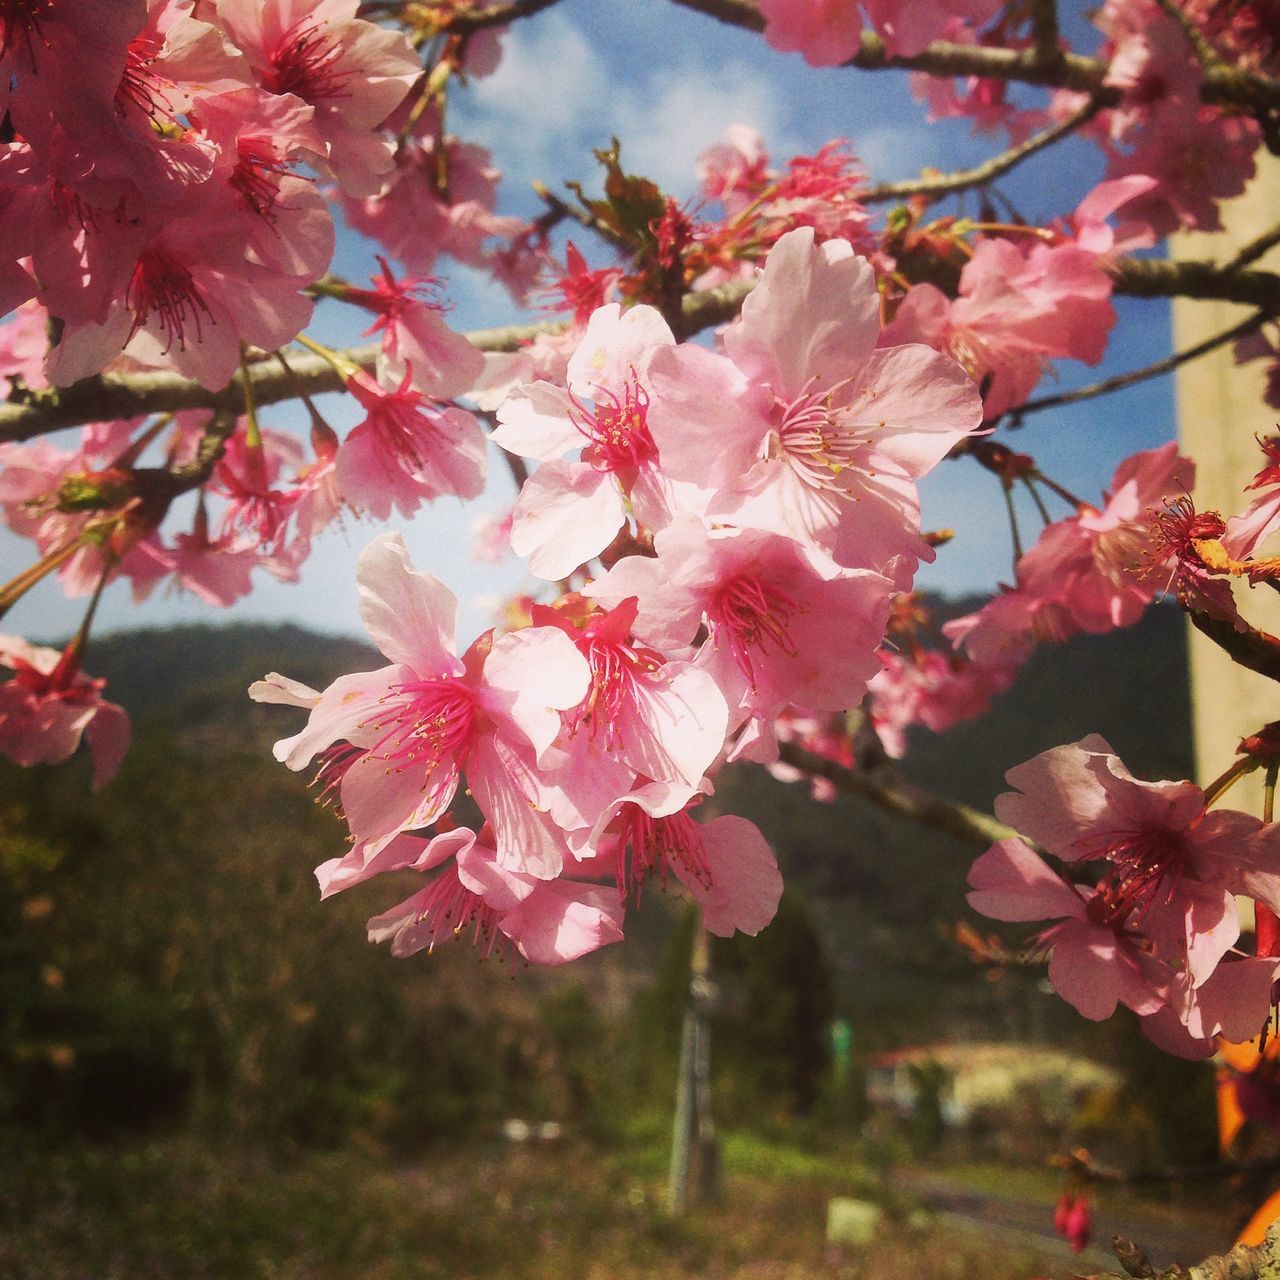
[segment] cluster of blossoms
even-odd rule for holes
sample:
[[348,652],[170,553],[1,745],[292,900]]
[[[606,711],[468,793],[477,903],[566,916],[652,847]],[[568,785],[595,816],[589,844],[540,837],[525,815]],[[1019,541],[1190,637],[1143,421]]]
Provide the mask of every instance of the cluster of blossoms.
[[[42,439],[0,444],[0,519],[36,547],[37,566],[5,587],[0,608],[54,569],[67,595],[90,596],[123,577],[139,602],[163,583],[224,607],[248,594],[254,568],[293,581],[317,534],[344,510],[381,519],[447,493],[473,499],[484,489],[484,436],[474,416],[450,402],[479,378],[484,358],[444,323],[432,281],[394,273],[386,261],[369,289],[319,284],[335,247],[329,183],[369,215],[398,203],[393,190],[413,151],[401,136],[411,115],[419,143],[432,126],[423,67],[406,34],[357,17],[357,0],[113,0],[106,4],[12,4],[0,14],[0,57],[10,135],[0,147],[0,217],[8,234],[0,372],[13,403],[56,403],[56,389],[100,372],[168,371],[218,391],[240,370],[298,336],[324,289],[371,314],[382,344],[372,373],[344,361],[339,373],[366,417],[342,438],[313,410],[309,450],[292,435],[259,427],[250,397],[238,418],[194,411],[92,423],[70,448]],[[425,251],[394,235],[388,247],[405,262],[430,262],[440,250],[479,260],[490,236],[511,234],[517,224],[491,217],[492,193],[471,200],[460,177],[436,203],[468,231],[467,251],[423,228]],[[5,743],[16,742],[17,725],[48,740],[5,748],[18,761],[57,759],[68,755],[58,716],[16,716],[6,719]],[[468,69],[493,63],[497,45],[491,33],[468,46]],[[79,681],[79,647],[58,670]],[[171,510],[187,516],[178,532],[161,532]],[[176,497],[195,488],[194,506],[174,507]],[[109,707],[80,690],[82,705]]]
[[943,37],[954,39],[961,30],[969,31],[993,18],[1004,7],[1001,0],[923,0],[908,5],[887,0],[761,0],[760,9],[766,23],[765,38],[776,50],[801,52],[812,66],[833,66],[845,61],[859,51],[862,42],[864,17],[890,54],[917,54],[933,41]]
[[1088,1018],[1104,1019],[1122,1003],[1140,1017],[1145,1034],[1168,1052],[1188,1057],[1212,1054],[1217,1036],[1239,1042],[1256,1036],[1268,1020],[1280,957],[1237,950],[1240,928],[1235,899],[1245,895],[1274,913],[1280,906],[1280,827],[1237,811],[1209,808],[1205,793],[1191,781],[1147,783],[1134,778],[1104,740],[1093,735],[1076,744],[1054,748],[1006,774],[1017,791],[998,798],[996,814],[1084,879],[1067,878],[1018,838],[999,841],[974,864],[969,877],[971,906],[1004,921],[1057,921],[1036,937],[1036,945],[1049,953],[1049,979],[1058,993]]
[[[489,946],[501,934],[531,961],[565,960],[620,936],[623,906],[652,874],[682,880],[714,933],[756,932],[771,918],[782,887],[771,852],[751,823],[725,815],[703,825],[691,816],[713,789],[709,776],[723,759],[776,760],[775,722],[785,709],[819,714],[857,705],[875,671],[892,593],[908,586],[918,561],[934,554],[921,538],[915,482],[980,425],[978,390],[955,363],[921,345],[882,347],[874,270],[845,243],[798,228],[777,242],[751,295],[716,351],[676,341],[657,310],[608,304],[593,311],[567,365],[566,385],[541,379],[513,386],[497,410],[499,445],[540,462],[520,492],[510,540],[538,576],[570,586],[553,606],[531,605],[526,627],[481,638],[459,657],[452,644],[454,601],[437,581],[412,569],[395,537],[377,539],[360,561],[363,619],[393,666],[341,679],[320,695],[270,677],[257,696],[311,707],[307,728],[276,751],[293,769],[319,763],[315,784],[340,804],[353,849],[318,872],[326,893],[400,867],[434,873],[427,887],[369,927],[402,955],[431,945],[448,931],[472,926]],[[478,833],[454,826],[450,807],[462,777],[484,820]],[[429,840],[411,833],[435,824],[449,828]],[[591,578],[587,566],[603,556],[608,570]],[[591,881],[605,875],[616,884],[608,894]]]

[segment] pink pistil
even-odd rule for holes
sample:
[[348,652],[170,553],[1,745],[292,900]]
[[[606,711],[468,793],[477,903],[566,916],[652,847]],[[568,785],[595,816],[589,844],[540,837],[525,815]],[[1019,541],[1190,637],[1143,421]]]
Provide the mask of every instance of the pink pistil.
[[410,373],[406,373],[401,385],[395,392],[383,396],[370,408],[368,422],[376,434],[383,453],[395,457],[400,463],[402,469],[412,472],[423,472],[429,470],[430,462],[423,450],[424,430],[429,434],[436,429],[426,411],[434,406],[428,400],[409,385]]
[[657,655],[623,643],[591,637],[578,644],[589,664],[591,684],[586,697],[578,707],[567,714],[567,725],[571,735],[577,733],[583,722],[589,722],[592,739],[603,728],[606,749],[611,750],[617,745],[623,728],[623,716],[628,707],[634,707],[638,700],[636,685],[639,678],[652,675],[662,667],[662,661]]
[[127,50],[124,73],[116,92],[117,109],[123,112],[129,102],[157,124],[171,123],[175,122],[175,109],[165,90],[175,88],[174,82],[155,73],[151,68],[157,59],[158,47],[153,39],[143,34],[132,38]]
[[1114,865],[1100,882],[1087,907],[1091,919],[1108,926],[1119,925],[1133,913],[1143,914],[1158,900],[1167,884],[1166,902],[1172,901],[1187,870],[1188,853],[1183,841],[1173,833],[1162,830],[1106,833],[1089,842],[1083,853],[1085,858],[1108,858]]
[[145,326],[154,312],[165,337],[165,354],[175,346],[185,351],[188,328],[194,329],[196,342],[202,339],[202,314],[211,323],[216,323],[199,291],[189,270],[161,249],[149,248],[140,253],[126,293],[126,304],[133,313],[134,320],[130,336]]
[[49,182],[48,194],[50,205],[65,226],[84,230],[98,225],[100,211],[84,203],[80,196],[70,187],[54,179]]
[[277,158],[269,143],[243,137],[237,144],[238,159],[228,183],[240,196],[242,202],[250,211],[270,222],[274,222],[276,205],[279,198],[279,179],[290,172],[286,162]]
[[461,883],[456,866],[450,866],[438,876],[424,893],[418,915],[418,922],[429,926],[427,951],[432,953],[437,943],[452,937],[457,938],[470,928],[472,944],[481,948],[482,956],[491,955],[496,945],[505,940],[498,928],[499,914],[479,896]]
[[25,46],[29,59],[34,62],[33,51],[33,42],[48,46],[40,27],[41,16],[47,14],[53,9],[54,0],[0,0],[0,57],[6,56],[14,45],[20,42]]
[[296,24],[282,35],[278,44],[269,56],[269,71],[265,77],[266,87],[276,94],[291,93],[312,104],[318,99],[348,96],[344,88],[352,73],[335,70],[343,55],[343,48],[337,39],[323,35],[323,24],[319,22],[308,23],[304,20]]
[[346,288],[342,299],[376,313],[377,318],[363,336],[369,336],[387,328],[404,314],[411,305],[424,305],[437,312],[445,310],[445,306],[430,295],[440,287],[440,282],[431,276],[410,276],[397,281],[385,257],[378,255],[377,259],[382,269],[381,278],[375,276],[370,278],[373,289]]
[[326,807],[332,805],[336,816],[340,819],[345,817],[341,806],[340,789],[342,780],[351,766],[366,754],[365,750],[344,741],[339,741],[321,751],[316,758],[319,766],[310,784],[317,791],[316,802]]
[[787,630],[787,622],[800,608],[799,603],[774,585],[747,574],[730,579],[718,589],[707,610],[714,644],[725,642],[753,690],[756,686],[752,650],[757,650],[761,656],[768,656],[770,643],[792,658],[798,653]]
[[657,449],[647,425],[648,395],[631,379],[625,382],[621,400],[613,391],[602,392],[603,400],[597,400],[594,411],[588,410],[575,399],[572,420],[576,428],[590,442],[581,455],[596,471],[633,476],[640,467],[657,458]]
[[776,447],[766,443],[766,448],[775,447],[801,481],[811,488],[822,490],[841,490],[840,474],[855,464],[859,452],[867,443],[866,439],[843,425],[832,407],[832,399],[838,386],[819,391],[804,391],[788,404],[779,404],[781,421],[777,431]]
[[450,767],[450,779],[433,780],[433,775],[443,766],[465,752],[471,741],[475,719],[475,702],[471,689],[460,681],[450,677],[424,679],[396,686],[383,701],[385,707],[360,726],[382,732],[382,736],[368,752],[369,758],[386,762],[387,771],[422,770],[424,791],[430,787],[438,790],[448,785],[457,764]]
[[674,862],[700,884],[710,888],[713,879],[700,829],[686,811],[663,817],[654,817],[634,803],[626,803],[620,811],[615,856],[615,877],[620,897],[638,902],[643,885],[656,871],[665,890],[669,868]]

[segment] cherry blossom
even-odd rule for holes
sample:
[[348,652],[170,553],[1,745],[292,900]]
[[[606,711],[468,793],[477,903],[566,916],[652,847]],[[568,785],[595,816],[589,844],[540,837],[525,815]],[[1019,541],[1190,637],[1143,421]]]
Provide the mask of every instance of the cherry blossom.
[[100,697],[107,681],[83,675],[73,649],[64,653],[50,648],[32,645],[13,635],[0,635],[0,663],[14,672],[10,680],[0,684],[0,753],[22,765],[61,762],[72,755],[85,735],[93,755],[92,789],[100,789],[115,775],[127,751],[130,737],[129,719],[122,708]]
[[457,601],[438,580],[413,568],[402,539],[389,533],[375,539],[360,556],[361,618],[391,665],[372,672],[343,676],[321,693],[301,734],[276,744],[276,757],[297,771],[336,747],[320,764],[325,787],[335,787],[354,840],[365,842],[371,855],[401,832],[428,826],[448,809],[464,769],[471,789],[494,829],[498,855],[504,866],[550,880],[560,872],[564,841],[546,815],[547,795],[537,776],[537,761],[560,733],[560,712],[579,705],[590,683],[589,665],[563,631],[542,626],[496,639],[486,633],[459,658],[452,637]]
[[992,237],[981,241],[961,273],[958,297],[953,301],[928,282],[911,287],[881,339],[882,343],[923,342],[953,356],[985,390],[983,400],[986,417],[994,419],[1023,402],[1039,380],[1049,358],[1072,357],[1095,365],[1101,358],[1115,317],[1110,301],[1111,283],[1096,255],[1076,245],[1036,243],[1026,252],[1006,238]]
[[503,867],[491,845],[492,834],[459,828],[424,844],[416,859],[410,861],[415,846],[407,843],[396,865],[424,871],[451,857],[453,863],[441,870],[423,890],[367,923],[370,942],[390,941],[392,954],[402,958],[434,947],[442,941],[470,934],[472,942],[488,955],[505,940],[527,961],[537,964],[562,964],[622,938],[622,908],[613,894],[600,886],[565,880],[546,881]]
[[1191,782],[1143,782],[1131,776],[1103,738],[1093,735],[1076,744],[1055,748],[1008,772],[1008,781],[1020,789],[997,798],[996,814],[1066,864],[1100,861],[1106,864],[1100,879],[1090,885],[1068,884],[1019,839],[1001,840],[976,862],[970,874],[970,902],[977,910],[1004,920],[1063,919],[1036,940],[1051,953],[1049,976],[1056,990],[1088,1018],[1105,1019],[1120,1001],[1144,1018],[1144,1028],[1168,1051],[1202,1055],[1216,1033],[1261,1026],[1269,1011],[1273,959],[1264,970],[1229,953],[1239,934],[1233,895],[1246,894],[1271,909],[1280,893],[1280,829],[1236,810],[1207,810],[1205,793]]
[[[668,523],[674,498],[648,424],[647,370],[655,353],[675,345],[669,328],[655,309],[639,305],[623,313],[616,303],[596,309],[566,368],[567,389],[540,380],[519,386],[498,406],[494,442],[512,452],[543,461],[523,488],[513,514],[512,548],[528,558],[532,572],[548,579],[562,579],[605,549],[621,528],[630,508],[642,525],[653,531]],[[564,453],[581,448],[579,461],[560,460]]]
[[392,142],[374,132],[402,101],[422,70],[405,36],[355,17],[359,0],[217,0],[217,16],[230,37],[247,57],[259,84],[273,95],[294,95],[315,108],[315,124],[325,149],[313,158],[333,170],[346,193],[356,197],[376,195],[394,162]]
[[[694,661],[711,674],[728,699],[736,726],[748,717],[758,719],[761,733],[785,705],[823,711],[855,707],[878,665],[874,654],[888,619],[890,581],[871,570],[842,570],[817,552],[783,536],[760,530],[727,528],[709,531],[695,518],[685,517],[655,537],[656,557],[626,557],[585,589],[588,595],[614,604],[633,595],[638,601],[637,634],[660,649],[676,651],[692,643],[703,626],[707,635]],[[777,750],[762,746],[752,758],[774,759]]]
[[338,450],[335,461],[335,482],[344,500],[385,520],[394,506],[402,515],[409,516],[422,501],[450,494],[473,499],[483,490],[486,467],[485,440],[475,417],[464,410],[432,401],[414,388],[412,369],[407,366],[399,385],[391,391],[359,370],[348,378],[348,389],[369,415],[351,431]]
[[905,585],[919,560],[933,557],[919,537],[916,480],[934,466],[959,439],[977,428],[981,414],[976,391],[957,364],[918,345],[874,349],[879,334],[878,301],[871,266],[841,240],[815,244],[813,230],[801,228],[785,235],[771,251],[759,283],[724,338],[724,356],[689,344],[659,350],[651,359],[649,425],[668,476],[711,490],[705,513],[711,518],[772,531],[815,545],[842,566],[877,569]]
[[1097,633],[1133,624],[1168,583],[1167,551],[1161,544],[1156,521],[1168,502],[1176,502],[1194,484],[1194,464],[1171,442],[1157,449],[1142,451],[1120,462],[1100,508],[1082,506],[1076,515],[1047,526],[1016,564],[1016,587],[1001,593],[975,614],[947,623],[943,632],[973,659],[983,663],[1021,662],[1038,640],[1060,641],[1077,632]]

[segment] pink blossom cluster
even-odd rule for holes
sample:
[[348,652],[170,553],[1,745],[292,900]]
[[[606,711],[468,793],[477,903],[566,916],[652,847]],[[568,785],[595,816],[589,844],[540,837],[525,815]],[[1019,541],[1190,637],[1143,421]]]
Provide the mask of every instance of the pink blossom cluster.
[[1099,54],[1109,62],[1108,83],[1122,90],[1122,104],[1100,116],[1095,129],[1109,156],[1109,177],[1144,175],[1157,184],[1129,207],[1133,216],[1142,219],[1158,237],[1180,228],[1220,230],[1219,201],[1240,193],[1255,170],[1253,156],[1262,138],[1256,122],[1201,102],[1204,67],[1179,23],[1154,0],[1107,0],[1094,18],[1106,38]]
[[[452,643],[454,600],[436,580],[413,569],[398,538],[379,538],[361,557],[362,616],[392,666],[342,678],[321,694],[269,677],[256,696],[309,707],[308,727],[276,748],[290,768],[317,767],[316,786],[341,806],[353,848],[318,871],[325,893],[406,866],[433,876],[418,894],[369,925],[401,955],[431,946],[456,927],[473,928],[486,947],[505,937],[529,961],[565,960],[620,936],[623,908],[650,875],[681,880],[714,933],[757,932],[772,916],[781,885],[771,852],[751,823],[725,815],[703,824],[691,816],[712,792],[711,774],[724,759],[777,760],[774,725],[783,714],[820,715],[857,705],[876,670],[892,592],[908,586],[918,561],[934,554],[920,536],[916,481],[980,424],[978,389],[954,362],[922,345],[882,347],[875,273],[845,240],[818,242],[807,227],[778,240],[745,307],[716,350],[676,341],[656,309],[605,304],[590,315],[561,383],[540,378],[513,386],[497,409],[496,443],[537,463],[512,513],[511,544],[537,575],[562,587],[554,605],[532,605],[526,625],[499,637],[489,632],[459,656]],[[454,830],[450,806],[463,782],[484,818],[479,832]],[[429,839],[413,833],[436,824],[449,828]]]
[[[1184,499],[1194,480],[1194,464],[1169,444],[1128,457],[1120,464],[1100,507],[1080,503],[1074,516],[1044,526],[1037,541],[1016,561],[1014,586],[1005,586],[979,610],[944,623],[940,631],[952,647],[949,651],[920,642],[914,622],[893,632],[881,653],[882,670],[869,683],[871,718],[886,751],[895,758],[906,754],[908,727],[920,724],[936,734],[987,711],[993,697],[1010,687],[1018,671],[1039,643],[1057,643],[1077,634],[1097,634],[1136,623],[1153,600],[1172,586],[1180,565],[1158,519],[1177,509],[1166,505]],[[1226,584],[1209,579],[1203,589],[1217,599]]]
[[[993,235],[980,240],[960,273],[958,293],[953,299],[928,281],[908,288],[881,340],[886,343],[923,342],[954,357],[983,389],[985,415],[993,421],[1026,401],[1054,358],[1073,358],[1095,366],[1102,358],[1116,317],[1110,301],[1112,282],[1105,269],[1105,249],[1067,235],[1055,242],[1035,237],[1011,238]],[[1106,228],[1108,209],[1098,214],[1091,205],[1092,227]]]
[[1194,482],[1194,462],[1180,454],[1172,443],[1132,455],[1119,465],[1099,507],[1081,504],[1074,515],[1044,527],[1037,541],[1016,561],[1015,582],[978,611],[944,625],[944,633],[976,663],[990,666],[1019,665],[1040,640],[1059,641],[1080,633],[1096,634],[1135,623],[1154,599],[1169,587],[1168,549],[1161,547],[1154,516],[1172,501],[1186,496]]
[[922,647],[902,653],[886,647],[880,651],[881,669],[869,683],[869,708],[873,725],[887,754],[898,759],[908,754],[907,728],[918,724],[937,734],[987,711],[993,698],[1010,687],[1016,677],[1018,664],[1009,660],[976,661],[957,654]]
[[702,247],[708,266],[698,278],[697,287],[705,287],[736,275],[749,275],[752,263],[763,257],[784,233],[799,226],[813,227],[817,239],[844,239],[860,253],[873,258],[878,254],[880,237],[872,231],[870,211],[858,199],[868,177],[841,139],[830,142],[814,155],[792,157],[783,171],[772,167],[760,133],[741,124],[728,129],[725,140],[699,156],[698,174],[703,202],[721,207],[724,217],[701,228]]
[[[165,369],[221,389],[254,347],[271,352],[294,338],[312,315],[314,287],[331,259],[335,231],[323,184],[335,183],[349,201],[373,200],[391,189],[407,154],[397,135],[411,115],[420,131],[429,124],[421,61],[404,32],[357,17],[357,0],[108,0],[102,4],[14,3],[0,13],[0,64],[10,136],[0,147],[0,215],[9,252],[2,302],[13,317],[0,330],[0,370],[14,396],[107,370]],[[193,466],[211,447],[209,414],[94,424],[70,449],[46,441],[0,445],[0,512],[74,595],[87,595],[110,578],[127,577],[139,601],[165,581],[224,606],[248,593],[254,567],[293,580],[314,536],[343,509],[384,517],[447,493],[474,498],[484,484],[485,448],[477,420],[449,402],[479,378],[484,359],[446,326],[427,281],[395,275],[385,263],[371,290],[346,289],[346,300],[371,311],[382,342],[373,376],[348,364],[340,370],[366,417],[342,441],[314,411],[310,454],[289,436],[259,427],[250,411],[225,441],[183,528],[161,535],[174,495],[163,470]],[[423,225],[416,248],[395,244],[405,259],[431,261],[449,237]],[[467,44],[468,69],[490,70],[497,48],[492,33]]]
[[[1219,201],[1241,192],[1254,171],[1254,154],[1263,138],[1255,120],[1201,100],[1204,66],[1183,25],[1156,0],[1107,0],[1088,15],[1097,30],[1097,48],[1082,50],[1107,64],[1106,87],[1118,91],[1121,101],[1098,112],[1090,128],[1108,158],[1108,178],[1144,177],[1151,185],[1131,212],[1150,233],[1160,237],[1176,229],[1219,229]],[[767,42],[782,52],[800,52],[813,67],[836,66],[859,54],[868,24],[890,56],[913,57],[935,42],[1031,52],[1034,38],[1027,6],[1003,6],[994,0],[761,0]],[[1058,89],[1047,109],[1030,106],[1010,93],[1007,80],[976,75],[959,78],[914,72],[913,91],[928,104],[930,120],[968,117],[981,132],[1005,128],[1012,143],[1023,142],[1033,130],[1060,120],[1086,104],[1085,94]],[[1229,5],[1197,0],[1179,7],[1212,55],[1251,71],[1273,74],[1280,60],[1274,0],[1243,0]],[[1059,33],[1059,50],[1070,51]]]
[[377,189],[393,162],[392,141],[378,129],[421,73],[406,37],[355,17],[357,0],[223,0],[194,7],[190,0],[110,0],[94,5],[8,5],[0,61],[15,138],[0,153],[0,212],[8,254],[4,311],[33,296],[60,327],[60,338],[46,360],[46,374],[55,383],[70,383],[104,368],[122,354],[145,365],[175,369],[211,388],[222,387],[236,370],[244,341],[269,350],[291,339],[308,320],[313,303],[302,291],[324,273],[333,249],[332,219],[315,183],[295,172],[300,162],[357,189]]
[[1133,777],[1106,742],[1096,735],[1049,751],[1009,771],[1006,778],[1017,790],[996,799],[996,814],[1063,865],[1059,871],[1019,838],[1000,840],[975,862],[969,877],[971,906],[984,914],[1005,921],[1055,921],[1036,936],[1034,946],[1049,956],[1049,979],[1057,992],[1087,1018],[1105,1020],[1121,1003],[1139,1016],[1145,1034],[1168,1052],[1191,1057],[1212,1054],[1217,1036],[1243,1042],[1258,1034],[1270,1015],[1279,958],[1241,951],[1235,896],[1245,896],[1273,911],[1280,902],[1280,827],[1237,811],[1211,808],[1204,792],[1190,781],[1148,783]]
[[192,465],[212,422],[209,412],[189,411],[176,415],[172,424],[133,419],[84,427],[78,448],[61,448],[46,440],[0,446],[0,516],[14,533],[31,539],[41,557],[57,559],[59,575],[68,595],[87,595],[105,578],[128,577],[138,601],[163,582],[193,592],[208,604],[225,607],[249,592],[255,566],[285,581],[295,580],[315,536],[344,510],[385,519],[394,508],[407,517],[421,504],[447,494],[474,499],[483,489],[487,461],[483,433],[474,415],[450,403],[477,379],[485,364],[480,353],[444,323],[438,307],[412,278],[397,280],[386,264],[370,290],[347,289],[352,301],[374,313],[382,340],[373,374],[339,361],[349,391],[365,415],[342,439],[315,413],[309,451],[294,437],[241,417],[226,440],[206,484],[201,486],[188,528],[165,539],[160,528],[170,514],[169,497],[162,488],[149,495],[146,478],[160,473],[138,466],[149,448],[168,466]]
[[934,40],[946,35],[953,39],[957,25],[981,26],[1001,10],[1000,0],[881,0],[761,0],[760,9],[765,19],[765,37],[772,47],[784,52],[800,52],[812,66],[834,66],[849,59],[860,49],[864,17],[890,54],[912,55],[918,53]]
[[128,748],[130,733],[129,719],[121,707],[100,697],[106,681],[87,677],[80,672],[74,647],[66,652],[29,644],[15,636],[0,635],[0,663],[14,673],[11,679],[0,684],[0,753],[23,765],[60,762],[70,757],[86,736],[94,758],[92,784],[96,791],[114,776]]

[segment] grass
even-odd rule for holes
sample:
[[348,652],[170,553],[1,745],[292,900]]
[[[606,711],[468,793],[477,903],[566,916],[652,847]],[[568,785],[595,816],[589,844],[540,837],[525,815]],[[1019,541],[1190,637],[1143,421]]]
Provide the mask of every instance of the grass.
[[0,1153],[0,1276],[5,1280],[447,1280],[686,1280],[804,1280],[855,1275],[861,1280],[911,1274],[915,1280],[1004,1280],[1046,1273],[1043,1260],[1024,1250],[993,1257],[989,1242],[891,1229],[879,1243],[854,1256],[824,1243],[827,1199],[866,1192],[870,1175],[851,1161],[734,1134],[724,1144],[725,1195],[721,1204],[673,1220],[665,1212],[655,1150],[607,1155],[579,1146],[481,1148],[427,1153],[415,1164],[391,1169],[375,1156],[352,1152],[300,1155],[286,1162],[247,1152],[218,1153],[189,1139],[118,1149],[69,1150],[43,1155],[15,1150]]

